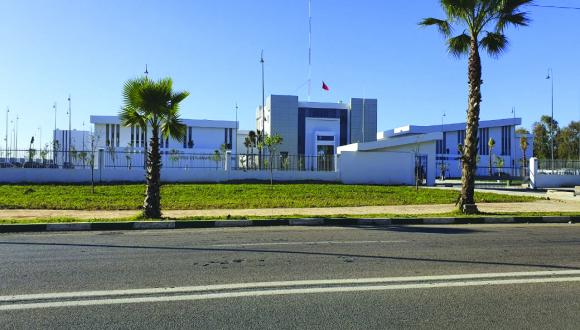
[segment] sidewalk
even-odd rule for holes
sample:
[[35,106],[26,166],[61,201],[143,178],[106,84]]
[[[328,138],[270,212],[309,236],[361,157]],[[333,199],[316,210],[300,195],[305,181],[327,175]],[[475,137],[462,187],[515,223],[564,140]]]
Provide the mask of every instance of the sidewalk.
[[[383,206],[349,207],[314,208],[283,208],[261,209],[225,209],[203,210],[169,210],[163,211],[163,215],[171,218],[202,217],[224,217],[229,215],[233,217],[242,216],[272,216],[270,217],[295,215],[310,216],[365,215],[380,214],[399,215],[438,214],[451,212],[455,209],[455,205],[451,204],[437,205],[405,205]],[[64,218],[95,219],[104,219],[127,218],[138,214],[137,210],[124,210],[120,211],[102,210],[89,211],[77,210],[6,210],[0,210],[0,219]],[[580,202],[563,200],[541,200],[536,202],[520,203],[484,203],[478,204],[480,211],[492,213],[501,212],[576,212],[580,215]]]

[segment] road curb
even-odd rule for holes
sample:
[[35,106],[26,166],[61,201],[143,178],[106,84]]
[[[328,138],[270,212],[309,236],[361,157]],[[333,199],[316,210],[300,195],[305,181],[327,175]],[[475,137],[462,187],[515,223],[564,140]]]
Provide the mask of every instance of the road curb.
[[198,220],[137,221],[121,222],[89,222],[67,223],[31,224],[6,224],[0,225],[0,233],[59,231],[103,231],[126,230],[172,229],[201,228],[246,227],[289,226],[348,226],[359,227],[405,225],[445,225],[468,224],[506,224],[539,223],[578,223],[580,220],[580,216],[548,216],[526,217],[489,217],[467,218],[382,218],[372,219],[340,218],[304,218],[261,220],[216,220],[212,221]]

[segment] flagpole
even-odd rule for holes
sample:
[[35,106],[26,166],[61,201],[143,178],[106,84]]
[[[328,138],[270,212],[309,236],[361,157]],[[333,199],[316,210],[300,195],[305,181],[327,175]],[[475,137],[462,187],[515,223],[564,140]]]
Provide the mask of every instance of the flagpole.
[[308,101],[311,101],[311,85],[312,65],[311,61],[312,49],[311,47],[312,43],[312,26],[311,5],[311,0],[308,1],[309,24],[309,43],[308,64]]

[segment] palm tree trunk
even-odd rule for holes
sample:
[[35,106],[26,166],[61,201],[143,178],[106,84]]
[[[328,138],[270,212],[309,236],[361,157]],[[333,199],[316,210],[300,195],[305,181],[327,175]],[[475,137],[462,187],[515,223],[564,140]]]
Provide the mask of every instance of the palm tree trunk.
[[474,201],[475,169],[477,152],[480,105],[481,101],[481,63],[477,41],[474,37],[471,42],[468,66],[468,71],[469,91],[465,142],[464,143],[462,169],[462,187],[460,199],[458,205],[461,212],[466,213],[477,213],[477,208]]
[[493,176],[492,165],[492,150],[490,147],[490,151],[488,157],[489,161],[488,162],[488,169],[489,177],[491,177]]
[[147,157],[146,182],[147,185],[146,190],[146,194],[144,202],[144,209],[143,214],[144,218],[155,219],[161,218],[160,195],[160,172],[161,166],[159,150],[159,128],[154,126],[152,129],[152,136],[150,142],[150,148]]

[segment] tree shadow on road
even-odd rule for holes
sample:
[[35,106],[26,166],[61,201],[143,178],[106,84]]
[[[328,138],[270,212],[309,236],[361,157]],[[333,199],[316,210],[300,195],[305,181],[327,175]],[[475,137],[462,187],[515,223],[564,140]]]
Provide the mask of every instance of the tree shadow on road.
[[[372,255],[341,253],[310,251],[299,251],[272,249],[238,248],[183,247],[169,246],[124,245],[100,244],[63,243],[41,242],[14,242],[0,241],[0,246],[5,245],[19,245],[28,246],[51,247],[51,246],[62,247],[94,248],[99,249],[132,249],[153,250],[170,251],[191,252],[210,253],[214,252],[223,253],[250,253],[273,254],[295,255],[327,257],[343,257],[380,260],[399,261],[426,262],[439,263],[462,264],[530,267],[556,269],[579,269],[578,267],[559,265],[508,262],[494,261],[488,261],[466,260],[435,258],[421,257],[412,257],[389,255]],[[377,253],[385,252],[385,250],[379,250]]]
[[440,234],[448,235],[467,234],[485,232],[481,230],[454,227],[450,226],[444,227],[436,227],[414,226],[387,226],[383,227],[364,227],[360,229],[369,230],[386,231],[408,233]]

